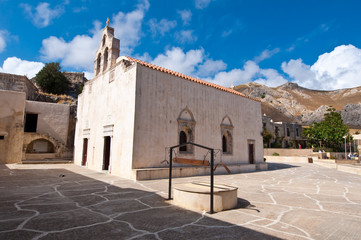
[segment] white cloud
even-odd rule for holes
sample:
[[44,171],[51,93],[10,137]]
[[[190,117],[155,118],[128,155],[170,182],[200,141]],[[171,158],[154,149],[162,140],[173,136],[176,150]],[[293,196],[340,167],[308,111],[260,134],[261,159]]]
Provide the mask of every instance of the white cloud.
[[198,67],[197,75],[202,77],[203,76],[207,76],[205,77],[212,76],[220,71],[222,71],[226,69],[227,67],[226,63],[225,63],[221,60],[217,60],[207,59],[203,64]]
[[[94,28],[90,31],[91,35],[78,35],[68,42],[61,38],[52,36],[43,40],[41,49],[42,59],[49,61],[60,61],[62,66],[67,67],[71,67],[83,71],[92,72],[94,65],[94,55],[100,44],[102,32],[100,21],[94,21]],[[130,54],[135,46],[139,44],[141,33],[141,26],[145,12],[149,8],[149,4],[146,0],[138,4],[136,9],[128,13],[119,12],[113,16],[110,25],[115,28],[115,35],[120,41],[120,55],[126,55]]]
[[0,71],[2,72],[20,75],[25,75],[29,78],[33,78],[44,66],[44,64],[40,62],[36,62],[23,60],[16,57],[8,57],[4,62],[2,67],[0,67]]
[[144,17],[145,13],[149,8],[149,1],[145,0],[140,3],[134,11],[127,13],[120,12],[112,17],[112,21],[110,25],[115,28],[115,35],[120,41],[120,51],[121,55],[128,55],[132,52],[134,47],[139,44],[139,42],[141,35],[141,27]]
[[91,72],[85,71],[84,74],[86,79],[88,79],[88,80],[92,79],[92,78],[94,74],[95,73]]
[[162,19],[158,22],[155,18],[151,19],[150,19],[148,23],[150,27],[153,37],[155,37],[158,33],[162,36],[164,36],[166,32],[168,32],[172,29],[176,27],[177,23],[174,19],[174,21],[170,21],[166,19]]
[[52,23],[52,20],[61,16],[64,12],[64,6],[62,5],[58,5],[53,8],[54,9],[50,8],[50,4],[46,2],[43,2],[38,4],[35,8],[28,4],[23,3],[19,5],[24,9],[25,14],[30,18],[34,25],[40,28],[45,27]]
[[260,77],[253,82],[255,82],[272,87],[276,87],[286,83],[288,81],[282,76],[274,69],[261,69],[259,73]]
[[208,6],[212,0],[195,0],[195,7],[198,9],[204,9],[204,8],[208,7]]
[[179,43],[183,44],[188,43],[192,43],[196,41],[197,39],[197,37],[193,35],[193,30],[183,30],[181,31],[176,33],[176,38]]
[[165,54],[159,54],[152,62],[153,64],[179,72],[188,75],[193,75],[196,71],[196,67],[203,62],[203,50],[201,49],[194,50],[190,50],[184,54],[183,50],[175,46],[173,49],[167,50]]
[[65,67],[71,67],[80,70],[84,69],[88,71],[93,71],[93,63],[94,55],[100,43],[101,37],[101,31],[95,22],[95,28],[93,31],[93,36],[83,35],[78,35],[73,38],[70,42],[67,42],[63,39],[52,36],[42,41],[42,47],[40,51],[42,55],[42,59],[49,61],[61,61],[61,65]]
[[290,60],[288,63],[284,62],[282,64],[282,70],[290,76],[294,81],[296,83],[302,86],[308,86],[308,88],[316,88],[318,87],[312,85],[316,83],[316,80],[315,82],[316,77],[315,73],[311,70],[309,65],[303,63],[301,58],[296,60]]
[[275,54],[279,52],[281,50],[278,48],[274,48],[276,49],[269,50],[267,49],[263,51],[260,55],[255,57],[254,60],[257,64],[258,63],[266,59],[270,58]]
[[9,34],[7,33],[9,32],[5,31],[0,30],[0,53],[4,51],[6,46],[6,36]]
[[230,87],[232,85],[236,85],[234,86],[241,84],[251,81],[252,79],[260,70],[259,66],[254,62],[252,61],[248,61],[244,64],[243,69],[240,69],[236,68],[226,72],[220,72],[215,75],[213,79],[211,78],[207,79],[207,80],[226,87]]
[[228,66],[221,60],[215,60],[208,58],[203,49],[194,49],[184,52],[180,47],[174,47],[167,50],[164,54],[160,54],[152,60],[148,53],[138,57],[143,60],[159,66],[191,76],[203,79],[229,88],[232,85],[237,85],[246,83],[252,81],[256,81],[271,86],[277,86],[287,82],[275,69],[261,69],[255,61],[247,61],[241,69],[236,68],[229,71],[224,71]]
[[180,15],[183,22],[183,25],[188,25],[190,23],[192,16],[192,12],[189,10],[179,10],[178,13]]
[[306,88],[325,90],[330,90],[355,87],[357,86],[361,86],[361,50],[352,45],[342,45],[337,47],[332,51],[319,56],[318,60],[311,66],[304,64],[301,59],[295,60],[291,60],[287,63],[283,62],[282,67],[283,71],[291,77],[293,81]]

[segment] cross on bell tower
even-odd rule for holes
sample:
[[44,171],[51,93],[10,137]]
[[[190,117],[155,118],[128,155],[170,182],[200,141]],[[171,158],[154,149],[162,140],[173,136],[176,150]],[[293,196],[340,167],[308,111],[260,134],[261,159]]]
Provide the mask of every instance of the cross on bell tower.
[[94,62],[94,70],[95,76],[113,67],[116,62],[116,60],[119,56],[120,40],[114,37],[114,28],[113,28],[109,26],[110,19],[108,18],[107,17],[106,25],[103,30],[102,36],[102,40],[96,54]]

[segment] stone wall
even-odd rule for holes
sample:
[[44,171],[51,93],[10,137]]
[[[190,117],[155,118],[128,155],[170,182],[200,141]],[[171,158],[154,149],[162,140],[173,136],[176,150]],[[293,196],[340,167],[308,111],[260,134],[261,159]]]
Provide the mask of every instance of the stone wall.
[[54,138],[64,144],[66,144],[68,139],[69,119],[70,110],[70,106],[64,104],[60,104],[40,102],[30,101],[26,101],[26,113],[31,113],[38,114],[37,133],[46,134]]
[[[225,164],[249,164],[248,142],[253,141],[255,148],[255,163],[263,163],[263,148],[261,106],[259,102],[207,86],[137,64],[137,70],[135,128],[134,145],[143,151],[134,151],[133,168],[162,167],[161,162],[164,158],[164,148],[179,144],[179,120],[182,110],[187,109],[192,113],[195,122],[194,133],[194,142],[215,149],[222,149],[222,133],[221,128],[222,120],[227,116],[231,121],[233,126],[232,135],[232,154],[223,154],[222,159]],[[177,148],[178,156],[183,155],[187,158],[191,158],[203,160],[208,151],[195,147],[192,154],[181,154]]]
[[0,73],[0,89],[2,90],[6,90],[26,93],[26,99],[30,100],[34,100],[36,98],[38,90],[34,84],[25,76],[10,74],[4,73]]
[[0,90],[0,163],[12,163],[21,162],[22,156],[23,137],[24,123],[25,93],[21,92],[5,91]]
[[264,151],[264,155],[267,156],[271,156],[275,153],[277,153],[281,156],[307,156],[312,155],[314,154],[312,149],[293,149],[275,148],[265,148]]
[[69,80],[71,85],[69,86],[74,87],[83,84],[86,82],[85,74],[84,73],[72,72],[63,72],[63,73],[68,80]]

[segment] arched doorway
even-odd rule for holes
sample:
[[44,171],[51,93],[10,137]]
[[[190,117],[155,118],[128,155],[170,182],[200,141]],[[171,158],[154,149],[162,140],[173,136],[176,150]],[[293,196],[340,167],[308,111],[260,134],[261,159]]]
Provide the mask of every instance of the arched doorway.
[[40,139],[33,140],[30,144],[29,143],[26,149],[26,153],[55,153],[55,147],[53,143],[48,140],[42,138]]

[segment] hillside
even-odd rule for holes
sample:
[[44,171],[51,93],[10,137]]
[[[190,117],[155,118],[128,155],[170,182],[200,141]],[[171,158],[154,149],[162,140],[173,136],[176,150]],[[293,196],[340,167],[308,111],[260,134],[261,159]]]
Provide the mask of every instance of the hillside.
[[234,87],[234,89],[248,96],[258,99],[262,102],[262,112],[269,116],[275,121],[280,121],[295,122],[304,125],[308,125],[315,121],[321,121],[325,112],[329,107],[333,107],[341,112],[344,122],[351,127],[356,128],[361,128],[361,87],[329,91],[324,91],[312,90],[298,86],[297,84],[289,82],[276,88],[272,88],[256,83],[252,82]]

